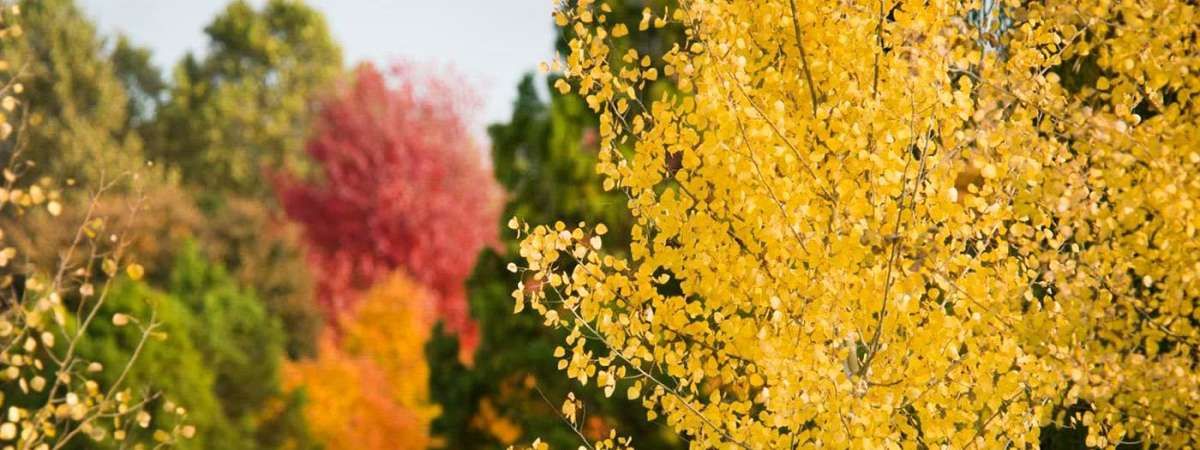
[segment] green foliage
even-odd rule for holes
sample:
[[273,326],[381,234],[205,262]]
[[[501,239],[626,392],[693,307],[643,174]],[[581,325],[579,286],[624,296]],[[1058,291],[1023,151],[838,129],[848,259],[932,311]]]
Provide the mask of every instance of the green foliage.
[[[153,317],[162,324],[158,330],[161,341],[154,339],[147,342],[124,380],[124,385],[151,392],[165,392],[165,398],[155,402],[160,406],[166,399],[178,405],[186,405],[189,420],[197,429],[197,436],[181,446],[186,449],[218,448],[220,442],[236,442],[239,437],[230,422],[224,418],[219,400],[212,394],[217,375],[208,367],[204,353],[193,339],[194,318],[188,308],[176,298],[138,282],[119,281],[114,286],[88,333],[88,338],[81,340],[79,352],[84,359],[98,362],[107,368],[124,368],[140,342],[142,334],[139,326],[129,325],[118,327],[106,319],[118,313],[145,318]],[[106,370],[98,377],[103,384],[112,385],[120,375],[119,370]],[[76,441],[86,447],[98,444]]]
[[[257,9],[235,1],[206,29],[213,43],[203,59],[186,58],[169,84],[151,63],[151,53],[122,37],[107,42],[72,0],[23,1],[22,33],[1,48],[24,86],[8,121],[30,125],[22,136],[34,172],[98,188],[97,181],[137,171],[139,188],[112,193],[117,200],[95,204],[94,214],[133,232],[131,251],[148,258],[151,269],[143,282],[120,282],[84,343],[86,356],[119,371],[138,345],[136,326],[116,327],[107,319],[118,311],[136,316],[156,310],[167,340],[149,343],[123,383],[148,392],[164,391],[170,400],[186,409],[198,435],[183,448],[311,448],[300,409],[302,393],[284,394],[280,387],[279,366],[286,354],[308,355],[320,321],[313,310],[307,270],[293,231],[276,213],[260,167],[277,167],[301,154],[312,98],[340,72],[341,56],[319,13],[297,2],[278,0]],[[57,261],[56,244],[73,240],[75,230],[47,220],[13,222],[5,218],[4,231],[36,261]],[[1,144],[0,154],[6,161],[15,149],[11,139]],[[132,218],[124,204],[137,202],[146,210]],[[147,157],[158,168],[146,169]]]
[[168,289],[191,310],[194,320],[195,337],[198,346],[206,353],[208,366],[217,375],[215,389],[218,398],[223,399],[226,414],[231,417],[244,417],[251,414],[273,395],[278,394],[279,374],[283,337],[279,322],[268,316],[260,301],[250,293],[242,291],[221,267],[210,264],[201,257],[194,245],[189,243],[180,250]]
[[513,199],[503,217],[532,215],[550,217],[550,211],[558,212],[565,220],[602,221],[619,225],[629,222],[622,208],[625,198],[618,193],[604,193],[600,177],[595,170],[597,144],[595,118],[579,98],[553,94],[549,104],[538,97],[532,76],[526,76],[518,86],[513,115],[509,123],[492,125],[488,131],[492,141],[493,163],[497,179],[505,185]]
[[21,71],[24,85],[23,106],[29,108],[13,122],[25,121],[29,125],[26,130],[30,153],[21,156],[42,167],[42,171],[64,178],[74,178],[83,182],[95,180],[103,173],[108,177],[140,167],[143,161],[140,140],[123,132],[127,122],[127,96],[103,50],[104,43],[94,26],[71,0],[39,0],[22,2],[24,36],[12,45],[16,48],[3,48],[4,53],[13,55],[11,63],[15,70]]
[[125,129],[131,131],[144,125],[151,121],[163,101],[163,95],[168,87],[162,76],[160,69],[151,63],[151,53],[149,49],[135,45],[124,35],[119,35],[109,57],[112,62],[114,71],[125,90],[127,98],[127,115]]
[[[154,119],[142,127],[150,156],[179,174],[184,187],[190,188],[207,220],[193,229],[211,255],[223,262],[242,284],[254,289],[274,317],[282,318],[288,332],[286,348],[291,356],[311,355],[319,320],[311,301],[311,284],[295,231],[278,214],[265,171],[291,168],[301,174],[306,163],[303,147],[314,111],[314,100],[333,83],[341,70],[341,53],[319,12],[297,1],[272,0],[258,10],[245,1],[234,1],[208,25],[209,48],[202,60],[189,55],[176,68],[162,103],[153,103]],[[122,72],[124,79],[138,80],[136,90],[155,102],[153,78],[140,77],[136,55],[128,56],[132,70]]]
[[216,194],[229,192],[262,197],[269,190],[261,169],[300,168],[304,166],[303,144],[318,93],[329,86],[341,70],[341,54],[320,13],[296,1],[272,0],[259,10],[240,0],[230,4],[205,30],[211,41],[203,60],[190,55],[176,68],[168,99],[159,112],[150,150],[152,156],[163,159],[179,169],[185,183],[202,185]]
[[226,198],[223,206],[216,211],[210,211],[200,230],[204,249],[209,256],[225,265],[241,285],[254,290],[272,317],[279,317],[287,331],[285,345],[288,355],[294,358],[312,355],[315,351],[315,340],[323,323],[313,300],[313,284],[307,262],[301,249],[299,228],[285,219],[261,199],[243,198]]
[[[277,319],[270,316],[253,293],[243,290],[223,268],[204,259],[194,244],[188,243],[181,248],[165,293],[141,283],[119,282],[99,316],[108,317],[118,312],[146,318],[155,313],[165,340],[144,346],[139,361],[128,374],[127,385],[168,393],[167,399],[187,408],[189,420],[197,427],[197,438],[184,444],[186,448],[238,449],[290,448],[306,443],[306,431],[299,417],[300,397],[285,395],[281,389],[279,367],[283,357],[283,332]],[[122,367],[137,346],[140,334],[135,326],[118,327],[109,322],[99,321],[81,349],[82,354],[109,367]]]

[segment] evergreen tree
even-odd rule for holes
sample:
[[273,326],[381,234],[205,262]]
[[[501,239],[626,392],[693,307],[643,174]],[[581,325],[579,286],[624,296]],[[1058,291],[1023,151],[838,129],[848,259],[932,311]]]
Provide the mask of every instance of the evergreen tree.
[[163,101],[168,88],[166,81],[163,77],[160,69],[151,62],[151,52],[148,48],[136,45],[125,34],[117,35],[115,44],[108,56],[118,79],[123,85],[127,98],[125,131],[130,132],[139,131],[152,121]]
[[[301,399],[295,394],[285,394],[281,386],[280,365],[283,360],[284,335],[279,321],[269,315],[254,294],[239,287],[223,268],[206,260],[193,243],[186,243],[180,250],[166,290],[160,290],[139,282],[120,282],[101,310],[100,318],[119,313],[139,317],[150,317],[152,309],[164,340],[144,346],[137,364],[130,369],[126,384],[168,393],[162,401],[170,401],[189,410],[188,421],[197,427],[197,439],[185,443],[185,448],[204,449],[246,449],[305,448],[310,445],[303,421],[299,420]],[[100,320],[94,326],[80,351],[86,359],[98,361],[107,367],[122,367],[135,350],[141,334],[135,325],[118,326]],[[120,373],[105,373],[110,379]]]
[[[194,318],[188,308],[177,299],[144,283],[125,280],[115,283],[98,315],[103,318],[119,313],[129,317],[152,318],[160,324],[156,335],[159,339],[149,341],[142,349],[122,384],[153,392],[162,392],[163,396],[155,400],[153,407],[160,408],[167,401],[188,409],[187,421],[198,429],[195,438],[183,443],[181,448],[188,449],[220,448],[220,443],[229,443],[232,448],[248,448],[248,444],[222,412],[220,401],[214,394],[216,375],[207,362],[205,353],[193,338]],[[117,326],[107,320],[95,320],[88,331],[88,338],[81,340],[79,352],[83,359],[100,363],[104,367],[125,367],[141,340],[142,331],[139,323]],[[105,371],[98,379],[105,385],[112,385],[121,374],[115,371]],[[75,440],[76,448],[91,448],[100,444],[84,440]],[[121,443],[110,441],[104,444],[114,448]],[[139,433],[140,429],[134,427],[130,432]]]

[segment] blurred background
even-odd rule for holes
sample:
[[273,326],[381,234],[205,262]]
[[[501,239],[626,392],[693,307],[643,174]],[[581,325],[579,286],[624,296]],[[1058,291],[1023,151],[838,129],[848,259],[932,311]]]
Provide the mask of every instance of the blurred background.
[[[551,0],[454,1],[377,0],[319,0],[306,3],[323,15],[333,38],[340,44],[346,61],[388,61],[403,59],[452,65],[468,78],[479,92],[484,104],[476,125],[481,132],[486,124],[506,119],[512,104],[512,89],[524,74],[535,71],[538,63],[552,59],[555,28],[550,18],[553,6]],[[168,70],[188,52],[203,55],[208,47],[204,27],[228,3],[220,0],[165,1],[157,0],[82,0],[80,6],[102,32],[109,35],[124,34],[134,43],[152,49],[151,62],[158,68]],[[258,8],[266,4],[265,0],[256,0],[247,3]]]
[[[514,314],[513,290],[523,281],[507,267],[516,257],[515,235],[504,224],[515,215],[531,223],[601,221],[611,230],[605,246],[623,248],[631,227],[623,195],[603,191],[595,169],[598,121],[581,99],[550,89],[558,75],[537,73],[565,43],[552,21],[552,0],[456,1],[270,1],[40,0],[20,2],[19,29],[0,45],[21,95],[6,106],[19,137],[0,144],[5,159],[20,161],[21,176],[55,186],[51,213],[7,210],[0,217],[5,242],[19,250],[21,271],[54,266],[77,231],[99,229],[98,220],[122,230],[137,264],[125,277],[111,270],[101,318],[118,313],[161,320],[163,336],[138,354],[125,382],[148,392],[161,392],[150,407],[183,406],[196,436],[180,444],[187,449],[494,449],[541,439],[556,448],[574,448],[618,429],[642,449],[682,448],[686,443],[618,393],[611,398],[567,379],[554,357],[562,332],[544,326],[534,313]],[[92,324],[78,349],[83,359],[119,368],[133,357],[141,335],[115,321]],[[680,32],[669,27],[638,34],[617,44],[658,56],[680,40]],[[644,7],[664,8],[667,1],[617,1],[608,19],[637,27]],[[566,425],[559,407],[570,394],[583,400],[579,429]],[[118,448],[118,442],[75,439],[75,448]],[[94,293],[88,283],[62,301],[75,306]],[[113,383],[120,371],[103,371],[98,381]],[[32,401],[13,391],[9,401]]]

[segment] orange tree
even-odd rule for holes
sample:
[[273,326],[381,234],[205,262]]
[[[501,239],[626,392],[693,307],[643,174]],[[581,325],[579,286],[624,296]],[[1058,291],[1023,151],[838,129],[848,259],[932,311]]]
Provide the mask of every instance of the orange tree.
[[[467,128],[464,115],[474,104],[468,93],[456,88],[453,78],[408,65],[397,65],[384,72],[366,63],[333,95],[323,100],[307,150],[320,177],[303,178],[291,172],[276,179],[280,202],[291,219],[302,225],[310,262],[317,277],[317,298],[330,327],[315,361],[298,363],[294,385],[306,384],[314,401],[308,412],[315,431],[326,445],[361,445],[370,448],[417,448],[429,444],[429,422],[437,414],[428,404],[429,373],[423,349],[437,320],[463,344],[451,358],[469,363],[478,333],[467,306],[465,282],[481,249],[496,242],[501,192]],[[379,396],[371,392],[382,384],[388,385]],[[355,413],[356,402],[364,402],[365,410]],[[389,281],[401,275],[412,281]]]
[[[577,92],[600,116],[602,186],[625,192],[634,221],[626,254],[608,251],[605,225],[511,223],[523,238],[515,307],[537,310],[546,324],[569,332],[557,354],[569,377],[642,402],[648,413],[689,438],[694,448],[888,447],[1020,447],[1036,445],[1048,423],[1079,430],[1090,448],[1136,443],[1185,448],[1200,442],[1200,376],[1197,367],[1200,279],[1195,201],[1200,194],[1200,127],[1198,35],[1200,12],[1191,2],[950,2],[688,1],[676,8],[650,8],[636,28],[608,20],[608,3],[581,0],[559,8],[555,20],[574,31],[560,89]],[[661,69],[648,65],[638,49],[614,51],[627,36],[673,23],[683,26],[688,40],[663,55]],[[673,80],[679,93],[650,93],[646,86],[663,76]],[[569,399],[561,408],[569,422],[577,423],[581,406]],[[628,440],[612,437],[590,445],[626,447]],[[679,158],[677,170],[665,170],[668,158]]]
[[287,363],[285,375],[289,384],[303,387],[308,400],[305,415],[315,438],[328,449],[422,449],[430,446],[429,425],[438,409],[429,402],[428,384],[429,372],[422,350],[429,337],[436,304],[432,293],[402,276],[393,276],[368,291],[355,309],[344,318],[342,334],[338,335],[328,332],[320,340],[318,356],[314,359]]

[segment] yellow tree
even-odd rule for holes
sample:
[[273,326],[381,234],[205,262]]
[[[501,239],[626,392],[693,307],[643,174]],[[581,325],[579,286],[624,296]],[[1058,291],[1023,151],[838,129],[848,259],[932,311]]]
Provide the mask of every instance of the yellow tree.
[[[673,8],[648,8],[637,31],[607,22],[605,2],[576,0],[555,11],[557,24],[571,28],[570,55],[552,65],[569,76],[558,89],[575,91],[602,115],[600,170],[606,188],[624,190],[635,222],[628,251],[605,253],[605,226],[509,223],[522,235],[523,281],[514,292],[517,311],[531,305],[549,325],[569,332],[557,355],[568,376],[644,402],[648,415],[689,438],[694,448],[1023,448],[1038,445],[1042,426],[1077,428],[1094,448],[1137,442],[1175,448],[1200,443],[1200,354],[1200,241],[1196,237],[1200,191],[1200,76],[1200,12],[1193,1],[926,1],[692,0]],[[628,34],[680,26],[688,40],[665,54],[661,73],[635,48],[612,52]],[[678,89],[650,92],[647,82],[667,76]],[[579,406],[569,400],[561,411],[574,424]],[[629,442],[612,438],[589,447],[625,447]]]
[[292,386],[304,386],[309,400],[305,414],[314,435],[328,449],[421,449],[430,447],[429,424],[439,411],[429,400],[428,386],[429,372],[423,349],[431,334],[435,308],[433,294],[398,274],[371,288],[351,315],[344,318],[342,333],[336,336],[329,332],[320,340],[317,358],[287,364],[284,375]]

